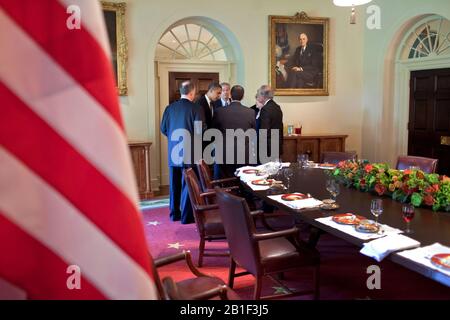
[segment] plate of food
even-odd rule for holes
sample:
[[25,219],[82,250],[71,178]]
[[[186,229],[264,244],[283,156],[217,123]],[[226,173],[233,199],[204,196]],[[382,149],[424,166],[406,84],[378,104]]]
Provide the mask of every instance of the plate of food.
[[333,216],[332,220],[337,223],[339,224],[348,225],[356,225],[360,223],[361,221],[366,219],[365,217],[357,215],[350,213],[346,213],[342,214],[338,214]]
[[309,198],[309,196],[301,193],[294,193],[290,194],[286,194],[282,195],[281,199],[285,201],[292,201],[303,200]]
[[241,171],[245,174],[253,174],[257,175],[260,171],[256,169],[248,169]]
[[380,228],[374,221],[368,220],[360,220],[359,224],[356,224],[355,226],[355,230],[359,232],[366,233],[378,233],[380,229]]
[[450,270],[450,254],[436,254],[431,257],[431,262],[435,265],[439,267],[445,268]]
[[274,182],[274,180],[272,179],[258,179],[260,180],[255,180],[251,182],[253,185],[262,186],[271,186]]

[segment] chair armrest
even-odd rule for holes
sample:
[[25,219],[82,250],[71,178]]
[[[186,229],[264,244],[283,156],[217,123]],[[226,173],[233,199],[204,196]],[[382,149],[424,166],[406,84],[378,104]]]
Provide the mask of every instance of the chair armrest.
[[200,194],[200,197],[205,198],[214,197],[216,196],[216,192],[213,190],[207,190],[209,191]]
[[204,211],[213,210],[219,209],[219,208],[218,204],[210,204],[208,205],[197,205],[195,206],[196,210],[200,211],[200,212]]
[[219,285],[218,287],[214,288],[190,297],[193,300],[208,300],[218,296],[221,300],[228,300],[228,298],[227,293],[228,289],[226,285]]
[[192,257],[190,251],[182,251],[184,252],[165,257],[154,260],[155,267],[157,268],[176,262],[184,259],[187,265],[190,270],[195,276],[200,277],[209,276],[199,271],[195,266],[192,260]]
[[263,217],[264,215],[264,211],[262,210],[255,210],[257,211],[252,211],[251,210],[250,215],[255,218],[257,217],[261,217],[259,216]]
[[254,240],[259,241],[273,239],[283,237],[293,236],[298,234],[299,230],[298,228],[294,228],[290,229],[268,233],[258,234],[254,234],[252,235]]
[[177,300],[208,300],[213,298],[219,296],[221,300],[228,300],[227,293],[227,285],[220,285],[217,287],[200,293],[195,295],[190,296],[182,295],[179,291],[177,285],[171,277],[165,277],[162,281],[168,299]]

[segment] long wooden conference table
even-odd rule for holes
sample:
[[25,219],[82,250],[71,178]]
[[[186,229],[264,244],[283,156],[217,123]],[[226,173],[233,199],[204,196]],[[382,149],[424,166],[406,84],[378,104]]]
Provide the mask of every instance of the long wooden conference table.
[[[370,204],[372,199],[381,198],[376,195],[341,186],[337,201],[341,208],[334,211],[328,211],[318,208],[298,210],[289,207],[268,197],[274,194],[269,191],[254,191],[244,182],[245,189],[266,202],[286,212],[293,214],[299,219],[313,227],[312,229],[328,233],[361,247],[366,241],[354,237],[341,231],[316,221],[317,218],[329,217],[339,213],[351,213],[374,219],[370,211]],[[417,208],[410,228],[415,232],[408,236],[420,242],[422,247],[437,243],[450,247],[450,213],[442,212],[435,212],[427,208]],[[320,200],[331,198],[326,188],[326,181],[329,177],[324,170],[315,168],[301,168],[296,164],[292,164],[290,169],[295,172],[290,180],[289,189],[282,193],[299,192],[305,194],[309,193],[313,197]],[[386,258],[400,265],[450,287],[450,279],[442,273],[393,253]],[[387,197],[382,197],[384,209],[383,214],[379,217],[379,222],[405,231],[406,225],[402,217],[402,204]]]

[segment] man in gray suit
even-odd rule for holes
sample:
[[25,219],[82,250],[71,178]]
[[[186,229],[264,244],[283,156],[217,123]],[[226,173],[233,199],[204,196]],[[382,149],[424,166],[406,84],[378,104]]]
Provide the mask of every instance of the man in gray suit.
[[216,148],[216,163],[214,168],[215,178],[222,178],[233,177],[237,168],[250,164],[256,164],[256,159],[255,148],[253,147],[256,143],[256,128],[254,111],[251,109],[241,104],[244,94],[244,89],[241,85],[232,86],[231,93],[232,102],[227,108],[217,108],[212,121],[212,127],[221,131],[224,138],[223,149],[223,159],[218,159],[218,153]]

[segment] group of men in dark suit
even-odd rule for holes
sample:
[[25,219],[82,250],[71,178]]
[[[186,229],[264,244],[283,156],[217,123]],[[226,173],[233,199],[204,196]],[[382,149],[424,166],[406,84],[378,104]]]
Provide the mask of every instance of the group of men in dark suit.
[[[207,93],[194,102],[196,88],[189,80],[182,84],[180,89],[181,99],[168,106],[164,113],[161,125],[161,132],[168,137],[169,142],[168,146],[170,181],[170,217],[172,221],[180,220],[184,224],[193,223],[194,219],[186,185],[183,176],[183,168],[192,167],[201,159],[196,159],[193,150],[183,150],[183,156],[179,156],[180,149],[179,144],[183,145],[183,149],[193,149],[194,143],[194,138],[184,139],[177,135],[175,141],[172,140],[173,133],[182,128],[193,137],[199,134],[199,128],[204,133],[209,129],[219,130],[223,138],[223,145],[216,144],[214,151],[216,158],[214,166],[214,178],[222,178],[232,176],[237,168],[248,164],[257,164],[266,159],[260,157],[258,147],[261,143],[259,133],[264,129],[268,131],[268,135],[260,135],[267,138],[267,150],[271,158],[278,158],[282,151],[283,126],[282,113],[280,106],[273,101],[273,91],[270,86],[265,85],[258,89],[256,97],[256,104],[251,109],[241,104],[245,91],[243,87],[238,85],[232,87],[227,83],[210,83]],[[244,139],[244,150],[238,148],[239,144],[237,135],[228,135],[229,131],[237,133],[249,133]],[[279,151],[272,149],[271,134],[274,130],[278,133],[278,141]],[[202,145],[204,150],[211,142]],[[177,158],[183,161],[177,161],[172,158]],[[221,154],[223,159],[218,159]],[[233,156],[228,154],[234,152]],[[190,157],[185,156],[190,153]]]

